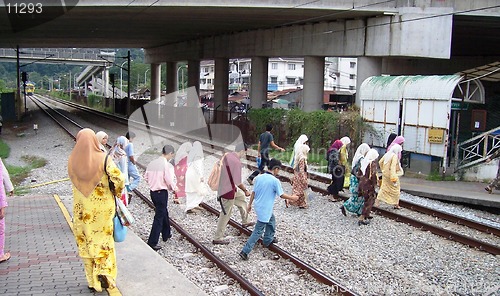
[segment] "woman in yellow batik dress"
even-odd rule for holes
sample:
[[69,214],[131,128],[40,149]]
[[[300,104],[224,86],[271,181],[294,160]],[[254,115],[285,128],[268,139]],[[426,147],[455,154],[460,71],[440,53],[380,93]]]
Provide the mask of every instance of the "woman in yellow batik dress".
[[348,151],[349,147],[348,147],[351,142],[350,138],[346,136],[340,139],[340,140],[343,144],[343,145],[340,150],[340,156],[339,154],[340,160],[340,164],[344,167],[345,171],[344,176],[343,188],[348,188],[350,185],[350,180],[351,170],[349,165],[348,164]]
[[106,162],[106,175],[104,168],[106,154],[101,150],[94,131],[87,128],[81,130],[77,135],[75,146],[69,157],[68,164],[68,173],[73,185],[73,195],[74,199],[73,212],[73,230],[78,249],[79,256],[83,259],[86,277],[89,289],[101,292],[103,288],[107,289],[110,295],[119,295],[116,285],[117,268],[113,235],[113,218],[115,214],[115,204],[114,195],[111,193],[107,175],[114,185],[115,194],[119,194],[124,186],[124,178],[120,171],[109,156]]
[[399,177],[403,175],[403,170],[400,164],[399,158],[398,154],[402,152],[402,147],[398,144],[394,144],[388,152],[380,159],[379,164],[382,171],[382,184],[377,196],[376,205],[381,201],[394,206],[395,209],[399,209],[400,189],[400,184]]

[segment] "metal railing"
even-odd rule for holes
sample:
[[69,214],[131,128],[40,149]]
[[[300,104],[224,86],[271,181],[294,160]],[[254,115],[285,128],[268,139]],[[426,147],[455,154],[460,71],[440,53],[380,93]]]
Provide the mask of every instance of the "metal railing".
[[457,145],[457,152],[455,158],[455,171],[471,167],[479,164],[485,161],[489,155],[491,155],[494,151],[500,147],[500,127],[490,130],[472,138]]

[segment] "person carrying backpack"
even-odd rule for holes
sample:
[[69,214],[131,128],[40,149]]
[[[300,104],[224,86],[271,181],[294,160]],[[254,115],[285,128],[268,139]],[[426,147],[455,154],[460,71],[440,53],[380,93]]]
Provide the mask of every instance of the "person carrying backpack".
[[246,154],[246,147],[244,143],[240,143],[236,145],[234,152],[229,152],[223,156],[217,196],[222,208],[219,217],[216,232],[212,244],[229,244],[229,241],[224,239],[224,234],[227,224],[230,220],[233,206],[235,206],[239,209],[242,221],[242,226],[247,227],[255,225],[255,222],[248,222],[248,218],[246,196],[250,196],[250,193],[242,182],[242,164],[240,159]]

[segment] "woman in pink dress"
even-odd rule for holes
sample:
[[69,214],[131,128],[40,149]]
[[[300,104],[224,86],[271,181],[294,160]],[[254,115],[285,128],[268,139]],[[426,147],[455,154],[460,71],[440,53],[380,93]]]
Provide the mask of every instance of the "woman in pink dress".
[[11,257],[10,253],[4,253],[5,239],[5,221],[6,207],[8,206],[5,192],[9,192],[10,196],[13,196],[13,192],[14,188],[11,181],[8,173],[1,159],[0,160],[0,263],[7,261]]
[[178,189],[175,193],[174,198],[174,203],[180,203],[179,200],[181,198],[185,198],[186,195],[185,190],[185,177],[188,166],[188,158],[189,152],[193,145],[189,142],[184,142],[179,148],[175,156],[174,161],[174,171],[176,178],[176,184]]

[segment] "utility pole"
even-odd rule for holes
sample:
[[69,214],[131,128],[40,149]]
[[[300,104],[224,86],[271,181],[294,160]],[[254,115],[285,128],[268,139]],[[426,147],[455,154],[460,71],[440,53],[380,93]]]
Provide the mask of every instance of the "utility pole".
[[18,44],[16,48],[17,60],[17,90],[16,97],[15,101],[17,102],[17,120],[20,120],[21,118],[21,112],[22,108],[21,104],[22,104],[20,89],[20,57],[19,46]]

